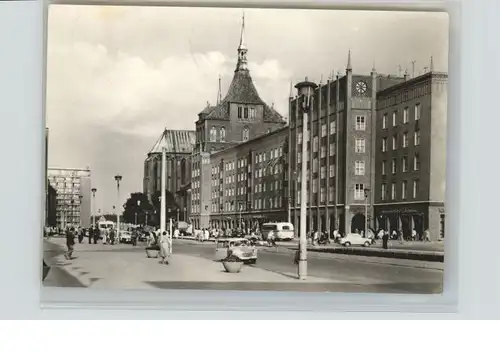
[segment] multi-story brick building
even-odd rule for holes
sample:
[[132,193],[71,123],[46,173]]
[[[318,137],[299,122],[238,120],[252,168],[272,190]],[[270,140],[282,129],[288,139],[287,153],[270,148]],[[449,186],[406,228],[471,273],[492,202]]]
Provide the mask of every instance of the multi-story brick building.
[[300,189],[302,154],[302,143],[307,143],[307,195],[307,230],[316,229],[332,231],[337,228],[342,232],[350,232],[357,229],[363,230],[365,226],[365,209],[371,218],[373,211],[373,200],[369,190],[374,188],[374,159],[375,127],[377,91],[403,81],[402,77],[381,76],[373,69],[370,75],[352,74],[350,52],[345,76],[337,76],[335,80],[329,80],[311,90],[312,107],[307,126],[303,126],[302,96],[290,97],[290,176],[295,181],[290,184],[290,192],[292,221],[298,228],[300,217]]
[[74,227],[81,226],[86,228],[90,226],[91,220],[91,172],[89,168],[84,169],[68,168],[48,168],[48,180],[51,186],[54,187],[57,193],[56,200],[56,223],[59,228]]
[[191,178],[191,155],[194,149],[195,143],[195,131],[185,130],[173,130],[165,129],[148,154],[144,162],[143,190],[152,204],[156,204],[159,200],[152,198],[159,197],[161,189],[161,169],[162,149],[165,148],[166,158],[165,172],[166,172],[165,186],[167,193],[167,199],[172,205],[169,216],[177,217],[181,220],[186,220],[190,211],[189,192],[189,185]]
[[[219,167],[219,171],[235,172],[232,176],[236,177],[236,167],[230,170],[220,170],[220,160],[227,158],[228,165],[238,164],[239,160],[249,160],[248,151],[243,152],[238,145],[274,131],[283,129],[286,123],[281,115],[261,99],[254,85],[248,68],[247,55],[247,49],[244,37],[244,18],[243,20],[240,41],[238,48],[238,58],[234,75],[226,96],[222,99],[220,92],[220,84],[217,104],[213,106],[208,105],[198,116],[196,123],[196,145],[192,158],[193,166],[191,188],[192,219],[196,227],[208,227],[211,221],[212,207],[212,173],[213,167]],[[223,203],[223,209],[231,209],[234,213],[237,206],[235,202],[242,201],[244,195],[235,196],[236,194],[227,197],[238,197]],[[237,149],[227,151],[220,155],[212,158],[211,154],[233,147]],[[219,207],[219,214],[216,220],[219,224],[222,220]],[[262,205],[262,211],[266,207]],[[251,181],[247,177],[247,182]]]
[[409,236],[414,228],[419,235],[429,228],[433,240],[444,236],[445,213],[444,206],[445,194],[446,150],[447,92],[447,74],[435,72],[430,72],[377,93],[377,103],[375,189],[375,214],[378,226],[389,230],[396,229],[402,231],[405,236]]

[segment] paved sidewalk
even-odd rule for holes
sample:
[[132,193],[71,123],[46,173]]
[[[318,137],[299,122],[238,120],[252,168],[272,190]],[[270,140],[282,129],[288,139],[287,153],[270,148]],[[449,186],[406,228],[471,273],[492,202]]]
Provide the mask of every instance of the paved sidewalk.
[[[278,273],[245,265],[239,274],[226,273],[221,263],[198,257],[181,254],[173,254],[168,265],[160,263],[160,259],[147,257],[142,247],[133,247],[129,245],[118,245],[112,246],[99,244],[95,245],[83,243],[75,245],[74,260],[65,260],[61,250],[65,240],[53,238],[45,241],[44,248],[46,252],[45,257],[49,261],[49,265],[58,267],[77,279],[86,287],[109,289],[149,289],[157,287],[159,283],[174,282],[206,282],[221,283],[258,282],[290,283],[299,282],[293,273]],[[335,283],[334,280],[310,277],[306,282],[317,283]],[[53,256],[55,250],[60,253]],[[50,251],[53,255],[48,255]]]

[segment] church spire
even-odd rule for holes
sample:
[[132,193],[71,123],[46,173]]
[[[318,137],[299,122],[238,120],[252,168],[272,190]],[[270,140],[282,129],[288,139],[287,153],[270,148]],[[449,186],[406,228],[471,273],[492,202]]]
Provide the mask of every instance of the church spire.
[[351,58],[351,52],[349,49],[348,53],[348,57],[347,66],[346,70],[348,71],[352,71]]
[[246,46],[245,39],[245,16],[243,11],[241,29],[240,42],[238,48],[238,61],[236,69],[236,71],[248,71],[247,63],[247,59],[246,55],[248,50]]
[[221,83],[221,76],[219,73],[218,82],[218,88],[217,101],[217,105],[219,105],[222,101]]

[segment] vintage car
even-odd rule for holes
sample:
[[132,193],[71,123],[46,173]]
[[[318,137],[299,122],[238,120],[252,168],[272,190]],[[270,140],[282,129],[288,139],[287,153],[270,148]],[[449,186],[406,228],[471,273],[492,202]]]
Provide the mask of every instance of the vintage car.
[[120,231],[120,242],[123,243],[131,243],[132,241],[132,237],[130,232],[128,231]]
[[346,247],[353,245],[359,245],[367,247],[371,245],[372,243],[372,239],[370,238],[364,237],[359,234],[355,233],[350,233],[340,239],[339,242],[342,245]]
[[221,260],[225,258],[230,255],[236,256],[246,264],[255,264],[257,261],[257,248],[251,244],[247,239],[243,238],[220,238],[215,241],[215,260]]

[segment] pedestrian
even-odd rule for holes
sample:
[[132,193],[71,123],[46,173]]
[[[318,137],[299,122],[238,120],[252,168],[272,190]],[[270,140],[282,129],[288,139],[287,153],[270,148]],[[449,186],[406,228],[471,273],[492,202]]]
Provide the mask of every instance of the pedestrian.
[[132,233],[131,240],[132,241],[132,245],[135,247],[137,245],[138,231],[137,229],[134,229]]
[[382,238],[383,243],[383,247],[384,249],[388,249],[388,245],[389,235],[388,231],[384,231]]
[[162,259],[161,263],[164,264],[169,264],[168,259],[170,256],[170,241],[168,233],[164,231],[159,245],[160,249],[160,256]]
[[67,251],[64,255],[67,260],[73,259],[72,256],[74,250],[75,240],[75,235],[74,230],[73,228],[69,228],[66,233],[66,239]]
[[115,232],[113,228],[111,228],[109,234],[109,240],[111,245],[114,245],[115,241]]
[[94,236],[93,241],[94,239],[94,244],[98,244],[97,243],[100,238],[100,230],[98,226],[94,225]]
[[424,242],[429,242],[431,241],[430,236],[430,232],[427,228],[424,232]]
[[91,244],[94,236],[94,229],[92,225],[91,225],[88,230],[88,243]]
[[415,229],[416,228],[413,228],[411,236],[412,237],[412,241],[416,241],[417,237],[417,233]]
[[179,238],[180,232],[178,228],[177,227],[174,231],[174,237],[175,239]]
[[80,227],[78,227],[76,231],[77,231],[78,237],[78,242],[81,244],[83,240],[84,236],[84,233],[82,228]]
[[204,234],[204,240],[208,241],[210,237],[209,231],[206,227],[204,231],[204,232],[203,236]]

